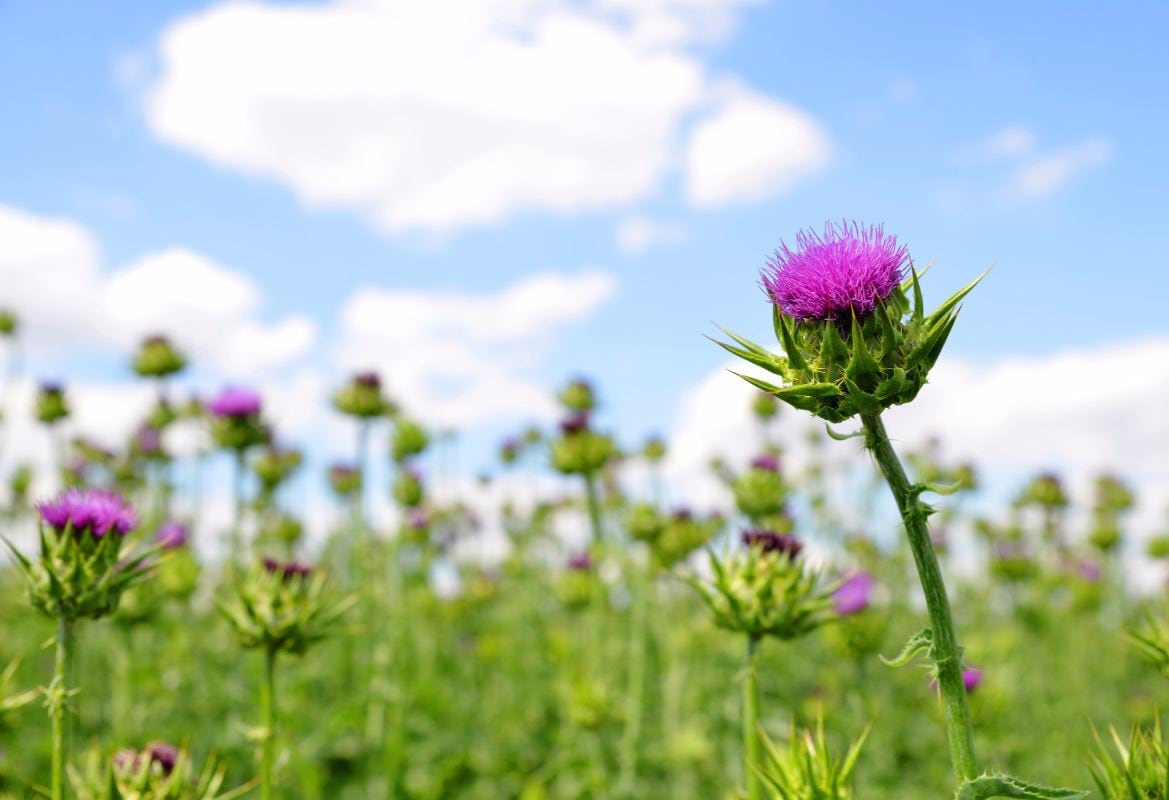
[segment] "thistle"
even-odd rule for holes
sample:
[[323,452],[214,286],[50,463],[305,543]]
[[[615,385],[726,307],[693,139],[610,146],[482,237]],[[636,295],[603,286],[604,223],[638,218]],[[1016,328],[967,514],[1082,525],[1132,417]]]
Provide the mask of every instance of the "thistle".
[[162,379],[178,374],[187,366],[187,360],[184,354],[173,345],[166,336],[154,335],[143,340],[132,361],[132,367],[135,373],[143,377]]
[[1115,752],[1110,752],[1096,731],[1097,751],[1092,768],[1092,775],[1103,800],[1164,800],[1169,797],[1169,746],[1165,742],[1159,716],[1149,730],[1134,727],[1126,744],[1114,728],[1108,732]]
[[402,464],[411,458],[422,454],[429,445],[430,437],[424,428],[419,424],[411,420],[401,418],[396,421],[390,442],[391,456],[395,464]]
[[754,766],[763,781],[770,796],[776,800],[853,800],[852,775],[861,751],[869,733],[868,729],[851,745],[843,758],[836,757],[828,747],[822,715],[818,720],[815,730],[797,730],[794,720],[791,725],[791,734],[787,747],[780,747],[764,736],[764,757],[762,763]]
[[782,244],[762,272],[762,286],[772,306],[773,325],[783,356],[727,331],[734,344],[719,342],[727,351],[780,378],[779,385],[744,375],[747,382],[798,409],[804,410],[832,424],[860,416],[863,431],[852,435],[861,436],[891,489],[909,538],[932,626],[911,640],[911,650],[928,653],[942,694],[952,763],[961,797],[991,797],[989,778],[980,776],[975,759],[971,721],[963,679],[962,652],[955,635],[948,595],[926,523],[933,510],[921,501],[921,494],[937,487],[911,484],[885,430],[880,414],[887,408],[913,400],[925,383],[953,328],[962,301],[982,278],[976,278],[927,315],[917,272],[912,266],[907,248],[881,228],[846,222],[827,225],[822,233],[799,233],[795,250]]
[[333,395],[333,406],[343,414],[362,420],[370,420],[385,416],[392,416],[396,411],[394,404],[383,394],[380,376],[375,371],[358,372]]
[[71,489],[36,507],[40,518],[40,556],[32,561],[9,543],[10,549],[26,579],[30,603],[58,622],[54,679],[44,691],[52,723],[51,798],[61,800],[64,796],[64,769],[70,726],[68,700],[77,690],[71,687],[75,654],[75,627],[81,619],[96,619],[114,613],[124,593],[145,576],[152,551],[130,556],[124,550],[124,538],[136,527],[137,519],[133,508],[115,493]]
[[218,446],[233,453],[235,458],[234,494],[235,510],[231,538],[231,553],[233,561],[238,561],[242,553],[243,523],[245,510],[244,491],[247,452],[252,448],[270,441],[270,433],[261,420],[262,397],[254,391],[237,387],[227,387],[208,404],[206,409],[210,416],[212,438]]
[[123,749],[110,758],[95,747],[90,750],[80,769],[69,769],[72,787],[79,800],[234,800],[251,791],[252,785],[247,785],[228,791],[223,790],[227,767],[210,758],[199,770],[186,750],[163,742],[151,742],[140,750]]
[[218,604],[219,610],[231,626],[244,647],[263,650],[265,658],[264,677],[260,694],[262,725],[260,729],[261,749],[260,779],[263,800],[271,800],[275,754],[275,729],[276,707],[275,666],[279,653],[303,654],[314,644],[337,632],[340,617],[357,601],[355,595],[338,600],[330,594],[325,576],[307,564],[295,561],[281,562],[266,558],[241,577],[229,599]]
[[603,538],[598,476],[605,466],[620,455],[613,437],[591,430],[591,412],[597,407],[597,400],[591,384],[581,378],[572,382],[560,393],[559,398],[569,415],[560,422],[561,435],[550,442],[552,466],[560,473],[581,476],[585,484],[587,509],[589,514],[594,544],[599,544]]
[[743,675],[742,723],[747,800],[761,800],[762,784],[755,767],[760,763],[761,740],[759,725],[758,652],[761,641],[768,636],[789,640],[805,635],[834,618],[832,591],[822,586],[818,575],[808,569],[799,558],[803,545],[792,536],[765,530],[750,530],[742,535],[744,547],[723,560],[711,552],[712,583],[708,584],[694,578],[689,579],[713,613],[717,626],[746,635],[746,662]]
[[55,382],[45,382],[40,385],[34,401],[34,412],[37,420],[48,426],[53,426],[70,415],[70,406],[63,386]]

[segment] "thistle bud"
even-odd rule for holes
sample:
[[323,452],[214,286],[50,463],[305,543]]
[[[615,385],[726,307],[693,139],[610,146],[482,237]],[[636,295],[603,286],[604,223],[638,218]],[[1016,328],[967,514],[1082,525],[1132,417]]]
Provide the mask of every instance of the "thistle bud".
[[142,377],[165,378],[181,372],[187,366],[187,358],[164,336],[156,335],[147,338],[142,342],[132,361],[132,367],[135,373]]
[[270,496],[296,472],[303,462],[303,454],[298,450],[270,444],[252,463],[252,470],[260,481],[261,493],[265,496]]
[[357,494],[360,490],[362,483],[362,479],[359,469],[349,464],[333,464],[328,471],[328,480],[331,488],[336,495],[341,498],[348,498]]
[[561,423],[562,435],[551,442],[551,460],[554,468],[564,474],[592,474],[598,472],[610,461],[618,456],[617,445],[611,437],[591,430],[588,426],[588,415],[582,412],[578,412]]
[[335,394],[333,400],[334,407],[342,413],[360,419],[372,419],[389,415],[395,410],[392,404],[382,392],[380,376],[372,371],[358,372],[343,386]]
[[747,471],[734,478],[731,487],[738,509],[754,522],[759,522],[767,518],[780,515],[786,505],[787,489],[779,469],[778,459],[770,455],[756,457]]
[[807,569],[798,556],[800,548],[793,538],[767,531],[751,531],[745,538],[749,546],[722,559],[711,552],[711,562],[714,578],[710,584],[694,579],[690,581],[706,602],[720,627],[743,633],[756,640],[768,635],[789,640],[804,635],[832,619],[834,602],[831,593],[822,587],[818,576]]
[[419,455],[425,451],[429,444],[429,435],[421,425],[411,420],[401,418],[396,421],[391,438],[391,454],[395,463],[402,464],[409,458]]
[[753,415],[762,422],[770,421],[775,418],[778,414],[779,409],[778,402],[774,396],[761,392],[753,396],[751,408]]
[[666,457],[666,445],[664,440],[656,436],[649,439],[643,447],[642,454],[647,461],[652,464],[658,464]]
[[723,518],[716,516],[698,518],[684,509],[674,511],[666,521],[659,536],[651,542],[651,549],[655,564],[668,571],[712,539],[723,526]]
[[576,412],[589,412],[595,409],[597,404],[595,393],[592,385],[587,379],[579,378],[572,381],[564,387],[558,395],[558,400],[568,410]]
[[425,493],[421,473],[413,469],[402,469],[398,474],[393,484],[392,491],[392,496],[397,503],[405,508],[415,508],[421,506],[425,498]]
[[338,601],[330,593],[325,575],[300,562],[280,562],[273,559],[265,559],[239,579],[230,599],[219,604],[220,611],[226,618],[244,647],[257,647],[276,652],[304,653],[311,645],[336,632],[340,618],[355,601],[353,596]]
[[625,520],[625,528],[632,538],[639,541],[652,542],[661,534],[665,526],[665,521],[654,505],[647,503],[638,503],[631,508]]
[[14,337],[19,331],[19,319],[10,309],[0,309],[0,336],[7,338]]
[[185,748],[177,748],[165,742],[155,741],[138,750],[128,748],[120,750],[111,758],[103,755],[97,747],[92,748],[76,769],[69,769],[73,792],[79,800],[122,800],[128,798],[139,800],[224,800],[230,797],[238,797],[247,787],[226,791],[222,788],[227,766],[211,761],[200,767],[196,766]]
[[785,355],[778,357],[759,345],[727,331],[736,344],[720,343],[727,351],[783,379],[779,386],[745,375],[748,382],[780,400],[830,422],[840,422],[859,414],[876,414],[886,408],[911,401],[924,384],[951,331],[962,299],[976,286],[978,279],[957,292],[932,313],[926,316],[917,273],[909,269],[909,251],[881,229],[845,222],[826,226],[822,236],[810,231],[798,233],[795,251],[782,244],[763,272],[762,285],[773,306],[774,331]]
[[69,416],[70,408],[64,388],[61,384],[53,382],[46,382],[41,384],[35,399],[35,416],[43,424],[52,425]]

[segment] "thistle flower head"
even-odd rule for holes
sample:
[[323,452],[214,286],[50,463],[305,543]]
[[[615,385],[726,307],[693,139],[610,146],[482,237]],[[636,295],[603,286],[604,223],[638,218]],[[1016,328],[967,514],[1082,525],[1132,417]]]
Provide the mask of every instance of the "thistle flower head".
[[853,615],[866,609],[870,604],[872,591],[875,585],[875,579],[870,573],[862,571],[856,573],[844,582],[833,594],[835,613],[844,616]]
[[281,562],[269,557],[264,557],[261,562],[264,570],[269,573],[279,575],[286,581],[294,579],[307,579],[312,573],[313,569],[311,565],[296,560],[285,562]]
[[593,569],[593,561],[587,552],[583,552],[571,555],[567,561],[567,566],[569,570],[578,571],[589,571]]
[[262,407],[262,400],[259,394],[249,389],[238,387],[226,387],[208,404],[207,408],[210,413],[217,417],[235,419],[242,419],[259,415]]
[[797,233],[795,251],[783,243],[768,262],[762,277],[762,283],[770,299],[787,316],[800,320],[848,320],[854,313],[859,319],[871,313],[878,302],[885,300],[903,279],[909,256],[906,246],[899,246],[895,236],[885,234],[882,226],[865,227],[855,222],[843,221],[839,224],[827,223],[822,235],[810,230]]
[[803,548],[803,544],[796,537],[766,529],[753,529],[742,532],[742,542],[746,547],[759,549],[763,553],[776,553],[784,555],[793,560],[799,555]]
[[381,389],[381,380],[379,374],[373,371],[364,371],[356,373],[353,377],[353,382],[356,384],[366,388],[377,389]]
[[973,693],[982,683],[984,678],[984,674],[982,670],[975,668],[967,668],[962,672],[963,683],[965,688],[968,693]]
[[99,539],[112,531],[117,536],[125,536],[137,526],[136,515],[131,505],[115,493],[101,490],[83,489],[68,489],[53,499],[37,504],[36,508],[42,520],[60,533],[70,528],[74,535],[89,534]]
[[567,435],[571,435],[579,433],[588,429],[590,420],[588,412],[584,411],[578,411],[563,419],[560,423],[561,432]]
[[753,458],[750,464],[752,469],[762,470],[774,473],[778,473],[780,469],[780,463],[778,457],[772,454],[763,454]]
[[167,521],[160,526],[156,534],[156,543],[162,547],[169,550],[179,549],[185,546],[188,540],[188,530],[186,526],[176,521]]

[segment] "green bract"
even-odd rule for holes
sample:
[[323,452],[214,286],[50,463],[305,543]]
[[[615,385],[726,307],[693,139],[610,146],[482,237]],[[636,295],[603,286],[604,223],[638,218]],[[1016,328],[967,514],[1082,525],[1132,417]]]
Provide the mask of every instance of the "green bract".
[[821,586],[818,575],[806,569],[803,563],[779,552],[765,552],[759,547],[747,547],[722,560],[712,552],[710,558],[714,581],[706,583],[693,578],[689,580],[713,612],[716,624],[726,629],[745,633],[754,640],[770,635],[787,640],[807,634],[834,618],[831,590]]
[[922,388],[950,333],[960,308],[959,303],[980,282],[982,275],[961,289],[930,314],[926,316],[916,271],[864,319],[852,318],[851,325],[841,325],[834,321],[798,321],[783,314],[776,305],[772,310],[775,333],[785,355],[781,357],[750,341],[723,329],[738,345],[718,342],[725,350],[783,379],[779,386],[750,376],[740,375],[751,384],[798,409],[805,410],[829,422],[840,422],[861,414],[878,414],[887,407],[910,402]]
[[566,474],[591,474],[600,470],[608,461],[617,456],[618,452],[616,444],[611,437],[585,429],[580,431],[565,434],[551,443],[551,456],[553,467],[560,472]]
[[797,730],[792,722],[792,734],[787,747],[780,748],[764,736],[766,750],[762,765],[752,765],[760,776],[770,796],[776,800],[851,800],[854,796],[852,788],[852,774],[868,733],[867,729],[851,746],[843,759],[836,758],[828,748],[822,716],[815,730]]
[[251,791],[253,786],[247,785],[228,791],[222,790],[227,766],[218,764],[215,759],[209,759],[201,770],[197,769],[185,749],[179,751],[172,767],[168,770],[147,754],[125,751],[113,759],[96,747],[89,751],[80,769],[70,768],[70,781],[79,800],[233,800]]
[[40,556],[34,561],[25,556],[5,540],[26,578],[30,603],[52,618],[70,621],[106,616],[116,610],[123,593],[146,575],[149,569],[148,560],[158,551],[157,547],[132,557],[124,554],[124,538],[111,532],[99,537],[85,533],[78,535],[68,526],[60,532],[48,525],[40,525]]
[[262,566],[256,566],[242,576],[229,600],[219,603],[218,607],[245,647],[302,654],[313,644],[336,632],[340,618],[355,602],[356,598],[351,596],[338,600],[330,594],[325,576],[319,573],[304,576],[283,574],[280,570],[268,571]]

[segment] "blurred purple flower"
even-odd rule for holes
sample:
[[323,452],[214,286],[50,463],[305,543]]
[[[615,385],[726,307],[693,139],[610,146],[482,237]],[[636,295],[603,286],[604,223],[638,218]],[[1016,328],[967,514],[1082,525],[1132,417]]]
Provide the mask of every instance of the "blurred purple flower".
[[772,302],[785,314],[798,320],[847,320],[854,313],[859,317],[865,316],[890,295],[902,280],[909,257],[907,248],[898,244],[895,236],[885,234],[882,226],[865,227],[855,222],[842,221],[838,224],[828,223],[821,235],[809,230],[797,233],[795,251],[783,243],[768,262],[762,277],[762,284]]
[[570,557],[567,562],[568,569],[576,571],[590,571],[593,567],[593,562],[588,553],[578,553]]
[[44,522],[60,532],[70,527],[74,535],[88,533],[99,538],[112,531],[117,535],[124,536],[136,527],[137,521],[133,507],[116,493],[102,490],[84,489],[69,489],[57,495],[54,499],[37,504],[37,511]]
[[790,559],[794,560],[803,549],[803,545],[796,537],[786,534],[781,534],[774,531],[763,529],[755,529],[742,532],[742,541],[745,546],[758,548],[765,553],[779,553],[785,555]]
[[375,389],[380,389],[381,385],[381,380],[379,374],[373,371],[364,371],[356,373],[353,377],[353,382],[363,387]]
[[261,561],[263,567],[268,573],[278,574],[286,581],[295,578],[303,579],[309,577],[313,570],[312,566],[306,563],[297,561],[281,562],[270,557],[263,557]]
[[1094,583],[1100,580],[1102,572],[1099,564],[1093,561],[1084,560],[1077,563],[1077,570],[1080,577],[1085,581],[1090,583]]
[[157,544],[168,550],[178,549],[183,547],[187,544],[188,538],[188,530],[186,526],[176,521],[167,521],[160,526],[156,534],[156,540]]
[[875,579],[869,572],[860,571],[848,578],[833,594],[835,612],[841,616],[856,614],[866,609],[870,605],[872,591],[875,585]]
[[414,531],[421,531],[426,529],[430,522],[429,516],[426,511],[418,508],[411,508],[408,513],[408,524]]
[[589,414],[584,411],[579,411],[569,416],[560,423],[560,427],[562,432],[567,435],[571,435],[579,433],[587,429],[589,425]]
[[770,454],[763,454],[753,458],[750,464],[751,468],[776,473],[780,471],[780,463],[777,456]]
[[968,668],[963,671],[962,676],[964,685],[968,693],[973,693],[982,683],[984,678],[984,674],[982,670],[974,668]]
[[135,445],[140,452],[147,455],[153,455],[161,452],[162,446],[160,434],[156,429],[148,425],[143,425],[135,435]]
[[226,387],[207,406],[209,412],[215,416],[236,419],[240,419],[258,415],[262,407],[262,400],[259,394],[249,389],[237,387]]

